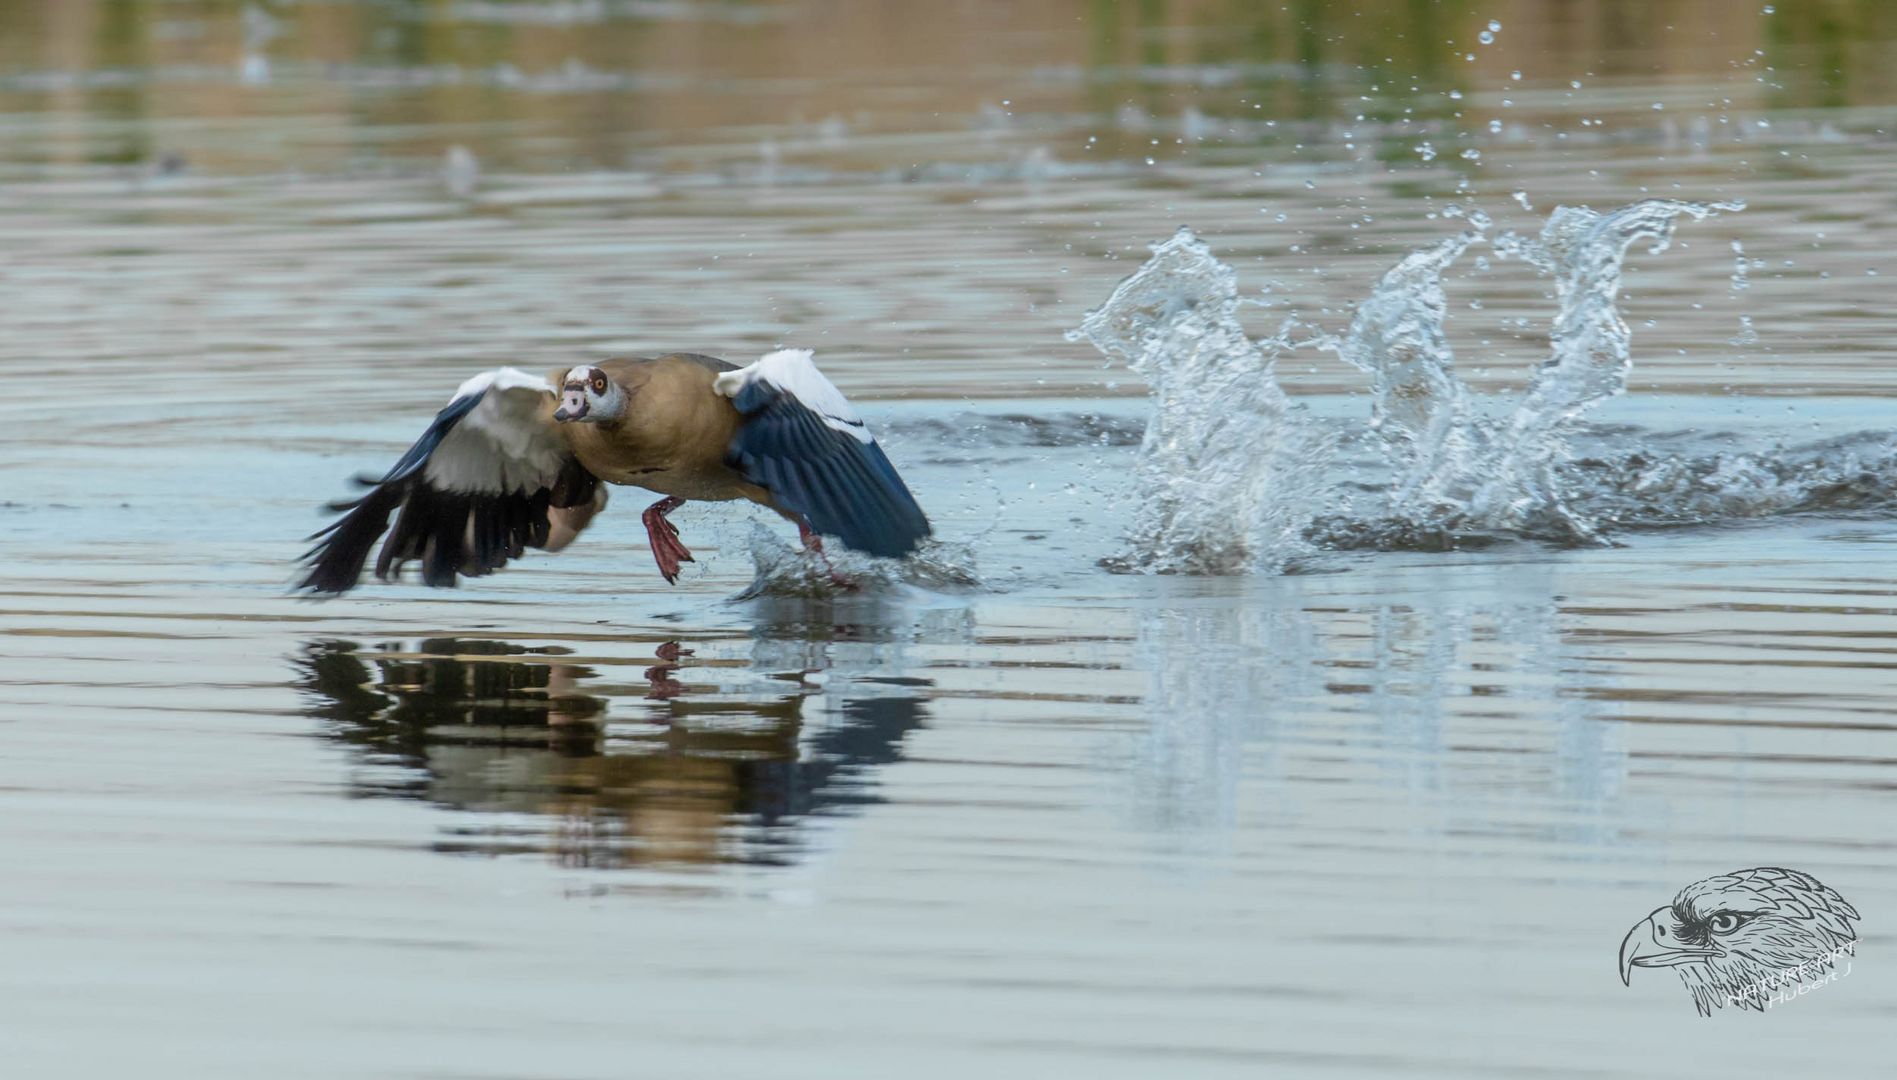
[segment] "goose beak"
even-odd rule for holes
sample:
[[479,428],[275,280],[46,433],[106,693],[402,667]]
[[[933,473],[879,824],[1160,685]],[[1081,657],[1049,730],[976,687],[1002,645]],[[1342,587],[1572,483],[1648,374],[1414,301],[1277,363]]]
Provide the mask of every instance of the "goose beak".
[[567,391],[564,395],[562,404],[553,415],[556,421],[561,422],[581,420],[587,415],[588,407],[584,393],[579,391]]

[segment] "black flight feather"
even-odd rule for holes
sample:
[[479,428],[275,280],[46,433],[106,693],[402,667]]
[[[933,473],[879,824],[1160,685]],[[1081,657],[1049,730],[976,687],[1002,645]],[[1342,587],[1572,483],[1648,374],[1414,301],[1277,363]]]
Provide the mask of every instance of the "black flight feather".
[[315,544],[301,559],[308,572],[295,588],[319,594],[341,594],[356,585],[378,539],[388,532],[376,560],[375,575],[384,581],[396,577],[405,563],[420,560],[424,584],[451,588],[459,575],[479,576],[500,568],[527,549],[544,547],[551,533],[550,508],[578,506],[594,499],[599,480],[572,458],[553,484],[530,492],[465,493],[444,491],[428,485],[425,467],[451,430],[481,402],[486,390],[452,401],[380,480],[359,479],[369,490],[357,500],[330,504],[342,516],[310,538]]

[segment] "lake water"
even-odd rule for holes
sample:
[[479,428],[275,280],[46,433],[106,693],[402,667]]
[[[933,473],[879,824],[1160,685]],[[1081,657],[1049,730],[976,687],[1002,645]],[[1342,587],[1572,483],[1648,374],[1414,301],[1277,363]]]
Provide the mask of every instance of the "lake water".
[[[1889,1068],[1897,866],[1888,827],[1897,777],[1897,373],[1890,329],[1897,19],[1881,5],[1824,3],[1116,4],[689,3],[599,0],[243,4],[0,0],[0,954],[0,1047],[10,1075],[535,1077],[965,1075],[1878,1076]],[[781,344],[808,348],[868,417],[934,520],[942,546],[906,570],[862,566],[859,592],[804,587],[784,528],[722,504],[673,515],[699,559],[672,588],[653,569],[630,489],[576,546],[449,592],[377,583],[324,603],[289,596],[296,556],[353,474],[385,468],[466,374],[684,348],[746,360]],[[1627,393],[1594,404],[1556,442],[1563,505],[1599,528],[1598,543],[1547,525],[1453,515],[1395,528],[1381,501],[1412,462],[1368,425],[1379,398],[1336,343],[1392,264],[1483,222],[1445,276],[1441,326],[1479,429],[1515,409],[1567,300],[1508,247],[1566,204],[1603,210],[1656,198],[1743,203],[1629,251],[1617,307],[1632,337]],[[1183,224],[1236,276],[1236,320],[1264,341],[1292,408],[1250,428],[1232,397],[1167,420],[1263,453],[1294,430],[1312,454],[1245,497],[1191,488],[1194,536],[1140,534],[1153,500],[1147,380],[1067,334]],[[1627,929],[1701,877],[1763,864],[1811,872],[1862,912],[1862,969],[1789,1007],[1700,1018],[1669,972],[1614,970]],[[1263,523],[1285,536],[1217,574],[1149,573]],[[1243,351],[1209,359],[1249,394],[1267,375]]]

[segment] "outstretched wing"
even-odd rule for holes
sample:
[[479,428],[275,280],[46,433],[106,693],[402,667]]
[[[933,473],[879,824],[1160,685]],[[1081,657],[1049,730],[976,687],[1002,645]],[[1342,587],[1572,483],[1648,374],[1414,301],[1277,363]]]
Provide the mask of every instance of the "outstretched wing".
[[767,489],[785,510],[802,515],[813,531],[839,537],[850,548],[887,558],[907,555],[932,531],[927,518],[887,458],[842,394],[814,367],[809,350],[783,350],[769,354],[752,365],[716,377],[715,391],[731,398],[743,421],[727,452],[727,461],[751,482]]
[[[376,540],[388,532],[374,566],[377,578],[390,581],[409,560],[420,560],[425,585],[455,586],[458,574],[477,576],[496,570],[531,546],[559,550],[604,504],[607,489],[579,463],[547,413],[555,388],[542,377],[503,367],[467,380],[422,436],[381,479],[359,481],[372,489],[356,501],[331,504],[345,515],[310,538],[317,543],[302,559],[308,570],[298,589],[337,595],[355,586]],[[400,508],[392,530],[388,519]]]

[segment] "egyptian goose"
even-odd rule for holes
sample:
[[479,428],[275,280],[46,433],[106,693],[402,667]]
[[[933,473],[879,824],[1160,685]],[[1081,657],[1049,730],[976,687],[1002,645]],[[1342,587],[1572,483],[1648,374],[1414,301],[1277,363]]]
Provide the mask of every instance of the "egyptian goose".
[[607,503],[607,484],[639,486],[665,496],[642,515],[653,555],[664,579],[675,584],[682,563],[694,560],[666,515],[687,500],[747,500],[767,506],[797,525],[805,546],[821,556],[821,535],[835,535],[849,548],[892,559],[909,554],[931,531],[928,520],[861,419],[804,350],[781,350],[741,368],[713,357],[684,353],[579,366],[543,378],[505,366],[466,380],[420,438],[381,479],[358,481],[371,489],[358,500],[331,506],[345,514],[316,535],[299,589],[334,595],[354,587],[378,537],[390,533],[376,560],[376,577],[390,581],[408,560],[419,560],[425,585],[453,586],[459,575],[486,575],[532,546],[556,552],[572,541]]

